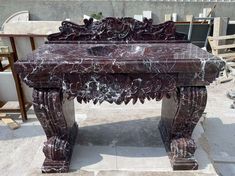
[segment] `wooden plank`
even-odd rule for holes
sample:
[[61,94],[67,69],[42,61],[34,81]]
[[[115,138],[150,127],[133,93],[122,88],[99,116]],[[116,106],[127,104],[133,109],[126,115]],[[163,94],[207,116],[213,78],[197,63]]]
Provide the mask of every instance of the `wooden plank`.
[[17,73],[15,72],[14,67],[14,63],[15,59],[12,57],[8,57],[9,61],[9,62],[11,66],[13,77],[15,81],[15,84],[18,98],[21,114],[22,120],[25,121],[27,120],[27,115],[25,107],[25,103],[23,90],[21,84],[20,79]]
[[218,54],[219,57],[235,57],[235,53],[225,53],[223,54]]
[[208,36],[208,41],[210,45],[212,50],[212,54],[216,53],[214,51],[216,50],[214,48],[216,47],[214,41],[213,43],[213,39],[212,38]]
[[[227,30],[228,18],[226,17],[216,17],[214,20],[214,26],[213,33],[213,37],[221,36],[225,36],[227,32]],[[225,44],[225,41],[220,41],[214,40],[215,46],[221,45]],[[221,53],[222,52],[224,51],[222,50],[213,50],[213,54],[215,54],[216,55]]]
[[17,61],[18,60],[18,56],[15,43],[14,37],[10,37],[10,41],[13,53],[14,53],[14,61]]
[[[4,102],[0,108],[0,110],[13,110],[18,109],[19,111],[20,107],[19,102],[17,101],[10,101],[6,102],[4,105]],[[25,102],[25,108],[28,109],[30,108],[32,104],[27,102],[26,104]]]
[[208,39],[213,40],[224,40],[231,39],[235,39],[235,34],[231,35],[221,36],[214,37],[208,36]]
[[208,36],[208,40],[212,49],[212,52],[213,54],[226,59],[226,61],[234,61],[235,59],[235,52],[230,52],[218,54],[218,49],[222,49],[235,48],[235,44],[222,45],[218,45],[218,43],[216,43],[215,44],[214,39],[220,40],[220,39],[224,40],[229,39],[235,39],[235,35],[230,35],[226,36],[212,37]]
[[19,109],[19,103],[16,101],[9,101],[5,103],[1,108],[2,109]]
[[222,49],[235,48],[235,44],[227,44],[229,45],[224,45],[214,46],[213,50],[214,49]]
[[228,62],[233,61],[235,61],[235,55],[234,57],[229,57],[224,59]]
[[9,111],[13,111],[17,109],[19,112],[20,108],[19,103],[16,101],[9,101],[6,103],[0,108],[1,112],[5,111],[3,112]]
[[11,129],[14,130],[20,127],[20,126],[17,122],[12,119],[8,117],[9,118],[3,118],[1,119],[3,122],[4,123]]
[[32,50],[33,51],[36,49],[34,39],[33,37],[30,37],[30,41]]
[[[10,112],[17,113],[21,112],[21,110],[19,106],[19,103],[18,106],[15,110],[13,107],[10,107],[0,108],[0,113],[5,113]],[[32,105],[31,103],[26,103],[25,106],[25,111],[28,111],[29,109]]]
[[0,57],[9,57],[14,53],[11,52],[9,53],[0,53]]
[[0,119],[7,117],[6,113],[0,113]]

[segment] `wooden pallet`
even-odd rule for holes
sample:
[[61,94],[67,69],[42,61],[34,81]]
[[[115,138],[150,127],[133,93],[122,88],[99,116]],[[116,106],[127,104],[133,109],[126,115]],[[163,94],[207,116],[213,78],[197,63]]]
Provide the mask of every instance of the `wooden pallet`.
[[[230,49],[234,49],[235,48],[235,35],[228,35],[226,36],[220,36],[214,37],[208,36],[208,40],[212,50],[212,54],[213,54],[222,58],[226,60],[227,61],[235,61],[235,51]],[[234,42],[234,43],[225,42],[228,40],[233,40]],[[224,43],[220,45],[220,42],[217,41],[225,41]],[[221,50],[220,51],[220,52],[217,51]]]

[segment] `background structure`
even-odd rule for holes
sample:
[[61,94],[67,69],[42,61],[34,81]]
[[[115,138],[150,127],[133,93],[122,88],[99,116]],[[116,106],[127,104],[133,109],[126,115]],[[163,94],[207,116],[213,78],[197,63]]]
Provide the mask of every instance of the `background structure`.
[[102,12],[104,16],[130,16],[132,17],[136,14],[142,14],[142,10],[148,10],[152,11],[153,15],[154,23],[158,23],[164,21],[165,14],[178,13],[178,21],[185,21],[185,15],[191,15],[198,16],[203,10],[203,8],[212,8],[216,3],[215,15],[223,17],[224,16],[230,17],[230,20],[235,20],[235,0],[0,0],[0,26],[11,15],[16,12],[24,10],[28,10],[30,13],[30,20],[61,21],[68,18],[75,22],[80,22],[84,14],[90,15],[94,13]]

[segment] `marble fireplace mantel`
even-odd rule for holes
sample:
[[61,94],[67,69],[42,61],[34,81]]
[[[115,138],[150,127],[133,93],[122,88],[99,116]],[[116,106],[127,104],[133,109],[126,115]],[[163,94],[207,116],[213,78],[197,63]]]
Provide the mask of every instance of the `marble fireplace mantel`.
[[130,18],[107,18],[99,22],[88,20],[84,21],[84,25],[77,25],[71,22],[63,21],[59,33],[48,35],[48,42],[24,58],[15,63],[15,68],[23,81],[29,86],[34,88],[33,95],[34,110],[47,136],[47,140],[44,144],[43,151],[46,157],[42,168],[42,172],[68,172],[72,151],[78,128],[74,118],[73,99],[77,98],[77,102],[84,103],[91,101],[96,104],[105,101],[118,104],[140,101],[142,104],[147,99],[163,100],[161,120],[159,126],[163,141],[172,163],[173,169],[177,170],[186,169],[198,169],[197,161],[193,158],[196,147],[195,143],[191,137],[194,128],[198,122],[206,106],[207,97],[206,86],[215,80],[224,66],[224,62],[218,58],[192,44],[187,42],[184,35],[176,33],[174,23],[168,22],[153,26],[151,19],[140,22]]

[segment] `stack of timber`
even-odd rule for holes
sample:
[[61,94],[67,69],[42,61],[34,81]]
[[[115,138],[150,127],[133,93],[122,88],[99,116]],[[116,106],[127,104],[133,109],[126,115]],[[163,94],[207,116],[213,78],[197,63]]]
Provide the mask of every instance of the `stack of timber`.
[[[216,55],[226,60],[227,61],[235,61],[235,34],[233,35],[220,36],[214,37],[208,36],[208,40],[210,44],[212,50],[212,54]],[[224,44],[220,44],[219,40],[220,41],[226,41],[222,43]]]

